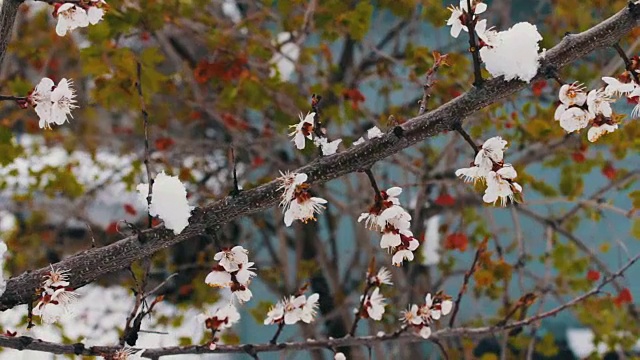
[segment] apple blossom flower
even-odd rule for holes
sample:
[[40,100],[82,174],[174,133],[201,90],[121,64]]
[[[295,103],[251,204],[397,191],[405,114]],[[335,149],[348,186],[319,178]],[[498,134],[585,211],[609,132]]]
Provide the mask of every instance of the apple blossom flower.
[[366,312],[366,316],[372,319],[377,321],[381,320],[385,310],[385,298],[380,294],[378,286],[376,287],[371,294],[368,294],[364,301],[364,309]]
[[560,115],[559,119],[560,125],[565,131],[569,133],[573,132],[578,131],[588,126],[589,122],[595,117],[589,112],[579,107],[570,107]]
[[494,204],[499,201],[501,206],[505,206],[509,201],[514,202],[514,194],[522,192],[522,187],[517,183],[513,181],[518,175],[511,165],[507,165],[496,171],[491,171],[487,177],[487,188],[483,197],[483,201],[487,203],[492,203]]
[[570,84],[565,84],[560,88],[559,93],[559,98],[562,103],[568,106],[576,105],[579,106],[585,105],[584,104],[587,99],[587,95],[584,90],[584,85],[576,82]]
[[397,220],[404,219],[408,221],[412,218],[410,216],[405,210],[400,207],[400,201],[398,197],[403,190],[399,187],[392,187],[385,191],[381,191],[379,195],[375,198],[374,204],[367,213],[362,213],[358,219],[358,222],[365,221],[365,225],[368,229],[375,230],[382,230],[386,225],[387,221],[395,221],[392,219],[397,218]]
[[297,149],[301,150],[305,148],[305,138],[312,140],[313,138],[315,112],[312,112],[303,117],[302,112],[299,116],[299,123],[294,125],[289,126],[292,128],[296,129],[288,135],[293,136],[292,140],[297,148]]
[[56,86],[52,80],[48,78],[43,78],[29,96],[28,101],[34,108],[39,118],[39,128],[51,129],[51,124],[61,125],[68,120],[66,115],[70,115],[72,109],[76,108],[75,92],[72,86],[72,81],[63,78]]
[[87,11],[80,6],[72,3],[64,3],[58,7],[54,12],[54,14],[58,19],[56,30],[57,35],[61,36],[65,36],[67,32],[80,27],[85,27],[89,25],[89,19],[87,13]]
[[303,294],[296,296],[290,296],[280,301],[270,309],[264,322],[265,325],[274,324],[281,324],[292,325],[300,321],[307,323],[311,323],[316,316],[319,297],[319,294],[315,293],[307,297]]
[[474,160],[474,164],[479,167],[487,171],[491,170],[495,164],[500,164],[503,160],[504,154],[504,150],[508,142],[504,140],[499,136],[495,136],[486,140],[479,151]]
[[460,178],[466,183],[472,183],[474,184],[479,181],[484,180],[487,172],[481,168],[474,165],[468,168],[462,168],[455,171],[455,175]]
[[392,277],[390,272],[388,271],[386,267],[381,267],[376,275],[369,275],[368,278],[368,283],[374,285],[379,286],[383,284],[388,285],[393,285],[393,282],[391,280]]
[[[467,28],[466,23],[468,16],[469,10],[467,4],[467,0],[460,0],[460,6],[458,7],[450,6],[449,9],[452,13],[450,17],[447,22],[447,26],[451,26],[451,37],[457,38],[462,30],[468,31],[468,26]],[[474,15],[480,14],[486,11],[487,5],[481,2],[475,0],[471,0],[472,8]]]
[[71,307],[77,298],[77,294],[69,287],[68,274],[68,270],[55,270],[51,265],[51,270],[44,276],[44,280],[42,284],[42,291],[37,304],[33,309],[33,314],[40,317],[43,322],[49,324],[57,322],[61,317],[72,314]]
[[252,292],[248,288],[248,287],[239,283],[234,283],[231,287],[231,289],[232,293],[239,302],[242,303],[248,302],[252,297]]
[[225,329],[230,328],[236,323],[240,320],[240,314],[237,310],[233,303],[229,303],[226,305],[218,308],[211,314],[206,311],[200,314],[196,317],[198,322],[204,325],[207,330],[221,330]]
[[219,288],[226,288],[230,287],[233,283],[233,281],[230,273],[225,270],[222,266],[217,266],[206,276],[205,281],[206,284],[212,287]]
[[223,250],[215,254],[214,260],[219,261],[220,264],[226,271],[231,272],[237,271],[240,269],[240,265],[248,262],[248,250],[244,249],[243,247],[238,245],[230,249]]
[[332,155],[336,153],[339,145],[342,141],[342,139],[337,139],[333,141],[329,142],[327,138],[325,137],[316,137],[318,138],[314,139],[314,144],[319,147],[320,147],[323,155],[326,156]]
[[602,79],[607,85],[604,91],[606,95],[613,96],[625,95],[633,91],[638,86],[632,82],[623,82],[615,78],[611,77],[602,77]]
[[291,202],[294,198],[294,195],[298,186],[300,186],[306,182],[308,178],[307,174],[301,173],[279,172],[281,173],[281,177],[277,179],[282,183],[277,190],[284,189],[281,199],[280,206],[284,208],[285,212],[288,209]]
[[419,241],[411,236],[405,235],[404,233],[400,233],[400,236],[402,243],[398,246],[394,248],[394,254],[392,257],[392,264],[396,266],[401,266],[404,260],[413,261],[414,257],[413,253],[419,246]]
[[611,133],[618,129],[618,125],[616,124],[605,124],[607,123],[600,125],[595,125],[590,128],[587,134],[588,139],[591,143],[596,141],[602,136],[608,133]]
[[419,313],[420,309],[418,305],[414,304],[412,304],[408,310],[406,310],[402,311],[402,315],[401,320],[405,323],[409,325],[419,325],[423,324],[423,320]]
[[488,20],[484,19],[477,22],[474,28],[480,40],[480,46],[485,46],[492,47],[498,44],[498,32],[493,29],[495,27],[487,28],[487,21]]
[[324,204],[328,203],[325,199],[317,197],[312,197],[308,195],[298,197],[295,201],[291,203],[289,208],[284,215],[284,221],[286,226],[290,226],[294,220],[299,220],[305,223],[311,220],[316,220],[315,213],[319,213],[325,208]]
[[614,101],[613,99],[606,94],[603,90],[599,89],[594,89],[588,93],[586,102],[590,113],[594,117],[599,114],[603,115],[605,117],[610,117],[613,112],[610,103]]
[[417,334],[426,339],[430,337],[431,333],[430,324],[444,316],[448,315],[451,311],[454,303],[446,296],[440,293],[433,296],[430,293],[425,296],[425,304],[421,306],[414,304],[411,305],[409,309],[402,312],[401,320],[408,326],[412,327]]

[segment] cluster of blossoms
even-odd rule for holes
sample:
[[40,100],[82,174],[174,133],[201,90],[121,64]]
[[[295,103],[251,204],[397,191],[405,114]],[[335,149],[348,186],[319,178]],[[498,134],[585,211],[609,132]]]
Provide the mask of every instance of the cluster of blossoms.
[[319,298],[319,294],[315,293],[307,297],[303,294],[305,290],[303,287],[298,293],[298,295],[286,297],[280,301],[268,311],[267,316],[264,321],[264,325],[278,324],[293,325],[300,321],[308,324],[312,322],[316,316]]
[[49,324],[57,322],[63,316],[71,313],[71,306],[77,298],[76,294],[69,286],[67,271],[56,271],[52,266],[50,271],[46,274],[42,287],[39,301],[33,309],[33,315],[41,317],[42,322]]
[[420,306],[413,304],[410,306],[408,310],[403,311],[401,319],[407,326],[409,326],[424,339],[428,339],[431,334],[430,324],[444,316],[448,315],[451,311],[453,307],[453,302],[446,296],[439,293],[434,296],[433,298],[431,294],[427,294],[424,305]]
[[587,94],[584,89],[584,85],[577,83],[563,85],[560,89],[559,94],[560,103],[556,109],[554,117],[556,121],[559,121],[561,127],[569,133],[578,131],[586,127],[591,123],[591,127],[588,132],[588,140],[593,143],[604,134],[613,132],[619,127],[612,118],[613,112],[611,106],[613,91],[604,89],[596,89],[592,90]]
[[76,108],[75,92],[72,86],[72,81],[64,78],[56,85],[52,79],[48,78],[43,78],[29,95],[27,101],[34,109],[39,118],[39,128],[51,129],[51,124],[63,125],[68,120],[67,116],[71,114],[72,109]]
[[236,246],[230,249],[226,249],[215,254],[214,259],[219,262],[211,271],[205,279],[205,283],[212,287],[221,288],[229,288],[234,296],[242,303],[250,300],[252,296],[252,292],[248,288],[252,278],[256,276],[256,273],[252,271],[254,263],[249,261],[248,256],[248,251],[241,246]]
[[410,230],[411,224],[410,225],[411,216],[400,204],[399,196],[403,190],[399,187],[392,187],[386,191],[382,191],[375,196],[374,203],[367,213],[362,213],[358,219],[358,222],[365,221],[365,226],[371,230],[382,232],[382,237],[380,243],[381,248],[386,249],[393,254],[392,259],[392,265],[401,266],[404,260],[412,261],[415,258],[413,252],[419,247],[419,241],[413,237],[413,234]]
[[305,173],[286,173],[281,173],[282,176],[279,179],[282,183],[279,189],[284,189],[280,204],[283,208],[284,216],[284,222],[286,226],[290,226],[294,220],[299,220],[305,223],[311,220],[315,220],[315,213],[319,213],[325,208],[323,204],[328,203],[324,198],[314,197],[309,193],[310,184],[305,183],[308,177]]
[[75,29],[89,26],[89,24],[94,25],[101,21],[104,15],[104,7],[106,7],[106,2],[103,0],[91,0],[86,2],[72,3],[55,3],[54,8],[53,16],[57,17],[58,21],[56,27],[56,33],[60,36],[65,36],[67,32],[71,31]]
[[305,148],[306,144],[306,139],[313,140],[315,145],[321,148],[323,155],[328,156],[336,153],[339,145],[342,141],[342,139],[337,139],[333,141],[329,141],[326,137],[315,134],[315,119],[316,113],[312,112],[304,116],[300,113],[298,124],[292,125],[290,127],[295,129],[288,135],[292,136],[292,141],[295,145],[297,149],[301,150]]
[[525,22],[517,23],[508,30],[499,32],[487,27],[487,20],[478,20],[476,15],[486,12],[487,4],[475,0],[471,1],[473,11],[468,10],[467,0],[460,0],[460,7],[453,6],[449,8],[452,13],[446,24],[451,27],[451,35],[457,38],[462,30],[467,31],[472,23],[479,40],[478,44],[480,56],[490,74],[495,77],[503,75],[506,81],[517,79],[528,82],[536,75],[539,67],[539,42],[542,38],[535,25]]
[[[364,318],[370,318],[377,321],[380,321],[385,311],[385,299],[378,288],[382,285],[393,285],[390,272],[385,267],[381,267],[377,274],[374,275],[367,272],[367,293],[360,298],[362,305],[362,309],[355,309],[357,316]],[[368,294],[368,288],[374,287],[372,292]]]
[[515,194],[522,193],[522,187],[514,181],[518,174],[512,166],[504,163],[504,150],[508,142],[498,136],[489,139],[483,144],[470,167],[457,170],[455,174],[466,182],[475,183],[479,181],[485,182],[487,186],[483,198],[484,202],[494,204],[498,201],[501,206],[505,206],[509,201],[513,202],[515,199]]
[[240,314],[236,308],[232,303],[231,303],[219,308],[212,312],[205,312],[198,315],[197,320],[199,324],[204,324],[205,329],[212,332],[212,337],[210,347],[215,346],[217,339],[215,335],[218,331],[230,328],[240,320]]

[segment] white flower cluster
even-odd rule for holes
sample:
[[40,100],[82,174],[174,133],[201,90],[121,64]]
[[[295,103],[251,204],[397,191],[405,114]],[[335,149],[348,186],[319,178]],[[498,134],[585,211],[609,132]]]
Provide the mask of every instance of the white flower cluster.
[[360,312],[358,308],[354,309],[357,315],[363,318],[369,318],[380,322],[385,311],[385,299],[380,292],[379,285],[392,285],[391,276],[390,272],[385,267],[381,267],[377,274],[375,275],[367,273],[367,280],[368,286],[375,286],[372,292],[365,294],[363,301],[363,295],[359,298],[363,306]]
[[56,271],[52,266],[50,271],[45,275],[45,279],[42,285],[42,291],[38,303],[33,309],[33,315],[39,316],[44,323],[49,324],[56,322],[63,316],[72,314],[71,307],[77,296],[69,286],[67,270],[60,270]]
[[401,319],[404,323],[413,328],[415,332],[425,339],[429,338],[431,334],[430,324],[444,316],[448,315],[451,311],[453,307],[453,302],[438,293],[434,298],[431,294],[427,294],[424,305],[419,306],[413,303],[408,310],[403,311]]
[[556,109],[554,117],[556,121],[559,121],[561,127],[569,133],[578,131],[592,124],[587,137],[590,142],[594,142],[604,134],[613,132],[619,127],[612,119],[613,112],[610,103],[614,101],[610,96],[619,91],[614,87],[603,89],[596,89],[592,90],[587,94],[584,89],[584,85],[577,83],[563,85],[560,89],[559,94],[560,103]]
[[[189,205],[187,198],[187,193],[184,185],[177,176],[168,176],[163,171],[156,176],[153,182],[152,191],[151,203],[149,207],[149,213],[153,216],[157,216],[164,221],[165,228],[173,230],[176,235],[181,233],[184,228],[189,224],[189,220],[193,207]],[[149,184],[141,183],[136,188],[140,196],[139,200],[146,204],[149,188]]]
[[248,288],[252,278],[256,276],[253,266],[254,262],[249,262],[248,255],[248,251],[241,246],[235,246],[235,247],[221,251],[215,254],[214,259],[219,262],[211,271],[205,279],[205,283],[212,287],[221,288],[229,288],[234,296],[237,298],[240,303],[246,302],[250,300],[252,296],[252,292]]
[[313,140],[315,145],[321,148],[323,155],[328,156],[336,153],[339,145],[342,141],[342,139],[337,139],[330,142],[325,136],[318,136],[314,134],[315,118],[316,112],[312,112],[304,116],[300,113],[298,124],[289,126],[296,129],[289,134],[297,149],[301,150],[305,148],[306,144],[306,139]]
[[303,294],[295,296],[290,296],[283,299],[270,309],[264,321],[264,325],[277,324],[281,324],[292,325],[300,321],[308,324],[312,322],[316,316],[319,298],[319,294],[315,293],[307,297]]
[[[481,2],[473,0],[472,4],[474,16],[472,20],[475,24],[474,28],[479,39],[480,55],[488,71],[493,77],[504,76],[506,81],[517,79],[528,82],[536,75],[539,67],[539,42],[542,38],[538,31],[536,26],[526,22],[517,23],[508,30],[499,32],[487,27],[487,19],[478,21],[475,16],[486,11],[487,5]],[[466,0],[460,0],[460,7],[450,7],[452,13],[446,24],[451,26],[451,35],[457,38],[461,30],[468,31],[468,27],[470,18]]]
[[214,311],[210,312],[205,311],[197,316],[197,320],[199,324],[204,324],[205,329],[210,331],[214,330],[216,331],[230,328],[240,320],[240,314],[232,302],[218,308]]
[[505,206],[509,201],[514,202],[515,198],[515,194],[522,192],[522,187],[514,181],[517,176],[515,169],[509,164],[504,164],[504,149],[508,143],[499,136],[489,139],[484,143],[475,158],[471,167],[459,169],[454,173],[466,182],[476,183],[478,181],[486,182],[487,187],[482,200],[487,203],[494,203],[499,202],[501,206]]
[[54,15],[58,20],[56,27],[56,33],[60,36],[65,36],[68,32],[78,28],[90,26],[89,24],[94,25],[101,21],[104,15],[103,7],[107,6],[105,0],[90,0],[90,1],[78,3],[56,3],[55,6]]
[[76,108],[75,92],[72,86],[72,81],[64,78],[57,85],[49,78],[44,77],[27,98],[28,103],[33,106],[39,118],[39,128],[51,129],[51,124],[63,125],[68,120],[67,116],[71,114],[71,110]]
[[286,226],[290,226],[294,220],[299,220],[305,223],[311,220],[315,220],[315,213],[319,213],[325,208],[326,200],[318,197],[314,197],[308,192],[310,185],[304,182],[309,178],[305,173],[281,173],[282,176],[278,179],[282,183],[279,189],[284,189],[280,204],[283,208],[284,216],[284,222]]
[[358,222],[365,221],[365,226],[371,230],[382,232],[382,237],[380,243],[381,248],[386,249],[393,254],[392,259],[392,265],[401,266],[404,260],[411,261],[415,258],[413,252],[419,247],[419,241],[413,237],[413,233],[410,231],[411,223],[410,225],[411,216],[400,204],[399,196],[403,190],[399,187],[392,187],[386,191],[382,191],[375,197],[373,206],[366,213],[362,213],[358,219]]

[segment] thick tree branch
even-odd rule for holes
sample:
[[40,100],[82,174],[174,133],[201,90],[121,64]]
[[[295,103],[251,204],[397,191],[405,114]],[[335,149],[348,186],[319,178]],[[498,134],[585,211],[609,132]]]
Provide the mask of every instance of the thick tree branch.
[[23,0],[5,0],[1,3],[0,14],[0,64],[1,66],[9,41],[10,43],[12,32],[13,26],[15,21],[18,9]]
[[[56,268],[68,270],[73,288],[81,287],[108,273],[126,268],[134,261],[147,257],[158,251],[183,241],[201,236],[207,228],[228,222],[236,218],[260,211],[278,204],[280,194],[278,181],[273,181],[232,197],[225,197],[201,209],[194,210],[189,226],[177,236],[170,231],[161,227],[143,231],[145,242],[141,243],[136,235],[128,237],[108,246],[88,250],[70,257],[56,264]],[[318,159],[295,171],[306,173],[310,184],[319,184],[358,170],[370,167],[374,163],[426,139],[451,130],[457,121],[524,88],[528,84],[518,81],[505,82],[501,77],[486,81],[481,88],[476,88],[430,112],[409,120],[400,126],[404,133],[402,138],[390,133],[343,152]],[[558,69],[599,48],[611,46],[638,24],[639,13],[636,5],[630,5],[605,21],[582,33],[564,37],[560,43],[547,51],[537,78],[542,78],[551,69]],[[5,309],[28,302],[33,291],[41,282],[48,267],[25,273],[9,280],[6,291],[0,299],[0,309]],[[3,4],[3,15],[10,3],[15,5],[16,0],[6,0]]]

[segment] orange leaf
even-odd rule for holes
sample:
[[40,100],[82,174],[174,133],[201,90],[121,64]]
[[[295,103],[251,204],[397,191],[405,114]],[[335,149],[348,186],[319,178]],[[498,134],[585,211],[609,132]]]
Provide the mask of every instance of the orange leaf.
[[594,270],[589,270],[587,274],[587,279],[592,282],[598,281],[600,278],[600,274],[598,271]]
[[458,250],[462,252],[466,251],[469,242],[467,236],[463,233],[455,233],[448,235],[446,239],[445,238],[444,248],[450,250]]
[[628,288],[623,288],[618,295],[614,300],[614,304],[618,307],[619,307],[624,304],[628,304],[633,302],[633,299],[631,293]]

